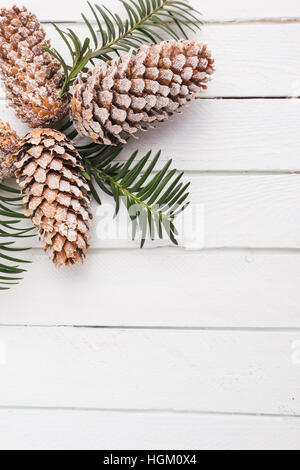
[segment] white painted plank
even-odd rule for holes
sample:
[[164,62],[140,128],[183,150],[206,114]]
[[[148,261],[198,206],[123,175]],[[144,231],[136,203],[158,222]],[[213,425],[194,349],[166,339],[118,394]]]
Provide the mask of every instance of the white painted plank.
[[[179,233],[177,238],[180,247],[197,250],[204,248],[279,248],[300,249],[300,214],[299,210],[300,190],[300,174],[243,174],[190,174],[185,176],[184,182],[191,181],[189,200],[191,204],[186,211],[178,216],[176,220],[176,226]],[[127,211],[122,205],[119,215],[114,219],[115,205],[113,198],[101,192],[102,206],[92,203],[93,217],[90,243],[92,248],[137,248],[141,245],[138,235],[135,241],[131,240],[132,227]],[[167,236],[162,241],[156,236],[155,241],[147,240],[146,247],[174,246]],[[28,241],[19,241],[19,246],[30,246],[41,248],[40,242],[36,239]]]
[[9,409],[0,411],[0,450],[7,450],[120,450],[150,450],[154,449],[169,450],[195,450],[299,450],[300,419],[239,416],[222,416],[186,414],[130,412],[132,413],[86,411],[26,410],[19,410]]
[[300,117],[300,100],[267,100],[263,99],[253,100],[208,100],[204,99],[193,103],[171,122],[160,125],[157,129],[142,135],[139,141],[132,141],[124,151],[124,155],[139,148],[142,155],[150,149],[157,150],[162,149],[162,160],[166,160],[171,156],[178,168],[189,170],[216,171],[300,171],[300,136],[298,130],[298,124]]
[[48,260],[46,255],[37,252],[32,256],[33,263],[21,284],[10,291],[1,294],[0,324],[121,326],[138,327],[178,327],[287,328],[300,327],[299,304],[300,253],[281,253],[248,251],[195,253],[174,250],[104,251],[90,252],[85,265],[68,269],[56,270]]
[[293,351],[293,344],[299,350],[300,333],[206,332],[202,331],[118,330],[101,329],[1,327],[0,334],[2,351],[0,406],[43,407],[56,407],[147,410],[152,409],[185,410],[291,415],[300,414],[300,401],[299,382],[300,376],[299,351]]
[[[216,71],[207,91],[202,95],[208,97],[278,97],[300,95],[299,83],[300,69],[300,31],[299,24],[244,24],[240,25],[206,25],[197,37],[208,44],[216,61]],[[63,55],[68,58],[68,48],[50,23],[46,28],[48,37],[52,39],[53,45]],[[88,30],[84,25],[69,25],[83,40],[86,36]],[[62,26],[67,29],[67,24]]]
[[[280,0],[265,0],[262,2],[258,0],[243,0],[243,2],[236,0],[227,0],[225,3],[218,0],[191,0],[191,4],[202,12],[204,20],[221,20],[244,19],[272,17],[278,18],[283,17],[300,17],[300,12],[298,0],[288,0],[284,1]],[[26,6],[36,12],[41,20],[70,21],[78,21],[82,12],[89,13],[85,0],[77,0],[74,2],[71,0],[65,0],[63,3],[58,0],[52,0],[52,2],[41,2],[38,0],[27,0],[24,2],[13,0],[1,0],[0,6],[7,7],[16,3],[19,5],[26,3]],[[118,0],[103,0],[95,3],[103,4],[107,6],[114,12],[123,14],[124,10]]]
[[[192,103],[180,116],[176,116],[173,121],[159,125],[157,129],[141,135],[138,141],[133,139],[124,150],[120,160],[124,159],[135,150],[139,149],[138,159],[151,149],[155,152],[161,149],[162,153],[161,159],[162,165],[170,158],[174,158],[174,163],[178,169],[208,171],[247,171],[251,170],[260,171],[300,171],[300,134],[298,130],[298,125],[300,118],[300,100],[214,100],[206,99]],[[16,119],[14,111],[6,106],[5,102],[0,101],[0,114],[2,119],[10,122],[22,137],[29,128]]]

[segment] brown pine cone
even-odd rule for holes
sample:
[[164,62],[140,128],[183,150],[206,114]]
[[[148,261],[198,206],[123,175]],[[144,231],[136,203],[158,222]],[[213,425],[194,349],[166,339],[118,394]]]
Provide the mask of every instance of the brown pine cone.
[[28,12],[24,6],[21,10],[15,6],[10,9],[1,8],[0,13],[0,73],[5,85],[7,96],[20,119],[31,127],[47,127],[66,116],[68,109],[68,98],[60,99],[59,94],[64,78],[59,62],[41,47],[51,48],[50,41],[46,40],[45,32],[34,14]]
[[88,193],[88,187],[84,178],[81,173],[83,169],[78,162],[79,155],[72,142],[67,139],[65,135],[58,131],[51,129],[35,129],[21,140],[15,155],[16,176],[24,197],[24,206],[33,223],[38,229],[40,237],[44,242],[44,250],[49,252],[49,256],[57,266],[75,264],[84,259],[88,248],[89,224],[91,218],[90,205],[90,197]]
[[107,64],[101,62],[88,76],[87,81],[83,81],[81,75],[75,84],[71,106],[71,115],[76,129],[81,135],[90,137],[96,142],[107,145],[112,145],[119,141],[126,144],[126,137],[135,134],[139,129],[146,130],[157,121],[164,121],[173,113],[178,111],[184,105],[196,97],[198,93],[207,88],[207,83],[214,70],[214,62],[206,46],[196,40],[177,42],[173,40],[156,45],[143,45],[137,52],[136,57],[130,53]]
[[14,175],[14,163],[12,155],[16,150],[18,142],[18,137],[16,133],[10,126],[7,122],[7,125],[0,120],[0,182]]

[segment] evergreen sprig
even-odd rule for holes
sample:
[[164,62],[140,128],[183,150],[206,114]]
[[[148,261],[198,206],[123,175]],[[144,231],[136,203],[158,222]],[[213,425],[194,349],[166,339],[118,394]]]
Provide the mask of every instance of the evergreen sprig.
[[133,153],[126,163],[114,162],[124,147],[120,144],[115,147],[100,146],[95,143],[85,147],[78,148],[85,170],[85,175],[87,179],[92,193],[97,202],[101,205],[101,200],[95,186],[95,182],[101,190],[113,197],[116,205],[116,216],[119,212],[122,201],[129,214],[132,225],[132,238],[135,239],[137,232],[141,233],[141,247],[143,247],[148,235],[153,240],[158,236],[161,240],[165,232],[174,244],[178,244],[176,237],[178,233],[174,224],[175,219],[189,204],[187,200],[189,195],[187,191],[190,184],[182,181],[184,172],[178,173],[176,169],[170,169],[172,160],[168,161],[160,171],[154,172],[162,152],[158,152],[151,160],[151,150],[139,161],[135,162],[138,151]]
[[189,4],[188,0],[120,0],[124,7],[127,15],[127,19],[123,20],[117,14],[113,14],[107,7],[88,3],[93,17],[93,22],[89,20],[82,14],[83,19],[91,35],[82,42],[75,32],[69,28],[65,31],[54,24],[55,28],[66,44],[71,55],[72,61],[71,65],[67,64],[59,52],[44,48],[50,53],[61,63],[65,73],[65,80],[61,92],[61,97],[66,94],[80,72],[85,71],[88,63],[98,59],[107,61],[112,59],[112,54],[117,54],[138,48],[144,43],[155,43],[160,42],[164,39],[162,35],[166,33],[171,38],[178,40],[182,37],[187,38],[188,29],[194,33],[201,26],[200,13]]
[[0,290],[7,290],[13,285],[17,284],[23,278],[21,277],[26,270],[19,266],[31,262],[29,261],[15,257],[15,253],[27,251],[30,248],[19,248],[15,245],[18,240],[34,236],[33,231],[35,227],[26,228],[22,228],[18,226],[22,221],[27,218],[20,209],[24,205],[18,204],[22,199],[19,190],[0,184]]

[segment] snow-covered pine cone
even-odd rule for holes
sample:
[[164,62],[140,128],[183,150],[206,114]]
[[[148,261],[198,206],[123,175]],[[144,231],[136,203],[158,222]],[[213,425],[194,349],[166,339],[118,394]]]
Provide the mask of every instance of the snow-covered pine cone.
[[7,122],[7,125],[0,120],[0,182],[14,175],[14,163],[12,155],[16,150],[18,142],[18,137],[16,133],[10,126]]
[[49,127],[68,113],[68,98],[60,99],[59,94],[64,78],[64,74],[58,61],[46,51],[42,47],[52,48],[50,42],[46,40],[45,32],[35,15],[27,11],[25,7],[20,9],[15,6],[10,9],[0,8],[0,73],[5,85],[7,97],[19,118],[31,127]]
[[15,162],[17,180],[24,196],[24,206],[33,223],[38,229],[40,237],[44,242],[44,249],[49,252],[49,256],[57,266],[75,264],[84,259],[88,248],[89,227],[92,216],[90,210],[90,198],[88,194],[88,187],[84,178],[81,173],[83,169],[78,162],[79,155],[72,142],[67,139],[65,135],[58,131],[51,129],[35,129],[24,137],[20,142],[15,157]]
[[75,84],[71,104],[71,115],[76,129],[80,135],[89,137],[100,144],[111,145],[119,141],[125,144],[127,137],[135,134],[139,129],[146,130],[155,122],[167,120],[169,116],[197,96],[199,92],[207,88],[207,83],[214,70],[214,61],[206,46],[197,40],[187,41],[179,41],[169,40],[157,45],[143,45],[137,52],[135,56],[131,53],[127,54],[108,63],[101,62],[89,74],[86,82],[80,76]]

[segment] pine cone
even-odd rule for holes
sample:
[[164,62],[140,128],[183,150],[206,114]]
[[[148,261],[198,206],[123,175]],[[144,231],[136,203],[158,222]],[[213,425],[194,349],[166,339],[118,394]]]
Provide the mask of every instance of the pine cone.
[[0,9],[0,72],[5,85],[7,96],[20,119],[31,127],[48,127],[65,116],[68,111],[68,99],[59,99],[59,94],[64,78],[59,62],[41,47],[51,48],[50,42],[45,39],[45,33],[35,15],[27,11],[25,7],[21,9],[15,6],[12,9]]
[[178,112],[183,105],[195,98],[200,91],[207,88],[207,83],[214,70],[214,62],[206,46],[196,41],[182,41],[176,42],[172,40],[156,45],[143,45],[137,52],[136,57],[129,53],[107,64],[102,62],[89,74],[86,83],[80,75],[74,87],[73,97],[71,101],[71,113],[76,130],[82,135],[90,137],[96,142],[107,145],[112,145],[119,141],[126,144],[125,138],[136,133],[139,129],[146,130],[157,121],[165,121],[173,112]]
[[14,175],[14,161],[12,155],[16,150],[18,142],[18,137],[15,131],[11,129],[8,123],[6,124],[0,120],[0,183],[5,179],[9,178]]
[[81,173],[82,168],[78,162],[78,154],[72,142],[67,139],[61,132],[51,129],[35,129],[21,140],[15,155],[16,177],[24,195],[24,206],[27,211],[26,215],[30,216],[34,225],[38,227],[40,238],[44,240],[44,250],[49,252],[49,256],[57,266],[75,264],[84,259],[88,248],[89,222],[92,217],[90,210],[90,197],[87,192],[88,187]]

